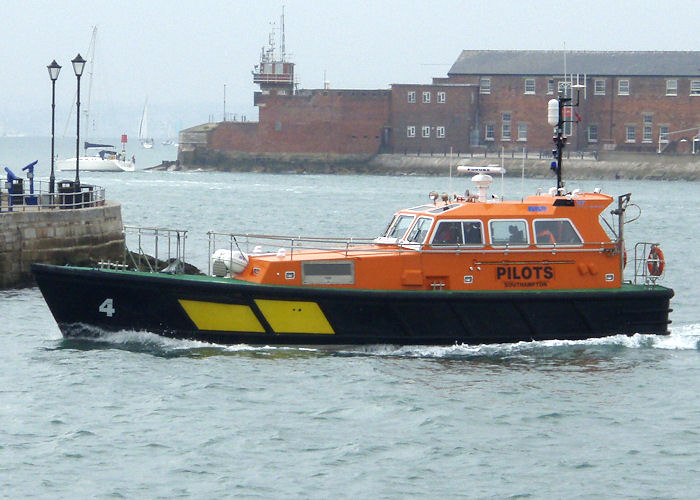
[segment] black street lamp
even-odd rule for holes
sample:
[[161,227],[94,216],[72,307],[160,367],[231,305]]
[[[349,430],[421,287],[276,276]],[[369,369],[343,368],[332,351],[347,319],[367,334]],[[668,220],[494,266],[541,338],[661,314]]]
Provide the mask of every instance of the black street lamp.
[[51,138],[51,162],[50,183],[49,190],[50,194],[54,194],[55,181],[54,168],[54,145],[55,123],[55,84],[60,72],[61,67],[54,59],[51,64],[47,66],[48,71],[52,82],[52,116],[51,121],[52,125]]
[[77,101],[76,105],[77,109],[77,119],[76,148],[76,165],[75,188],[76,193],[80,193],[79,164],[79,158],[80,150],[79,146],[80,136],[80,79],[84,69],[86,61],[79,54],[71,61],[77,80]]

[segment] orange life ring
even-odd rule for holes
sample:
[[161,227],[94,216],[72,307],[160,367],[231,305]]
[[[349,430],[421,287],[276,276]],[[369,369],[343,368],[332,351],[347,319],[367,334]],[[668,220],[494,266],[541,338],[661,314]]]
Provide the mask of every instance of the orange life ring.
[[665,264],[665,261],[663,253],[660,248],[656,245],[652,245],[650,251],[649,255],[647,259],[647,265],[650,276],[660,276],[663,272]]

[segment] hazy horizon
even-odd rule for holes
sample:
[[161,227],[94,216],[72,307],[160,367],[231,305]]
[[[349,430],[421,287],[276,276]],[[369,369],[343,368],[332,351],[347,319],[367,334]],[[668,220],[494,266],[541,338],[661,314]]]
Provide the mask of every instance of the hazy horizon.
[[[332,88],[388,89],[392,83],[429,83],[432,77],[444,76],[463,49],[519,50],[694,50],[696,3],[688,1],[616,1],[561,2],[549,1],[518,2],[502,0],[476,1],[437,0],[429,3],[392,0],[335,2],[262,0],[254,3],[205,0],[193,4],[153,0],[148,2],[96,0],[87,4],[73,0],[58,3],[45,0],[30,0],[22,2],[5,2],[0,8],[3,21],[3,63],[0,69],[0,135],[19,134],[45,136],[50,134],[51,85],[46,67],[54,58],[63,68],[56,85],[56,134],[74,135],[74,103],[76,80],[70,61],[78,52],[86,58],[93,26],[98,28],[91,97],[91,130],[96,136],[136,135],[143,105],[149,99],[149,134],[158,137],[223,116],[224,84],[226,88],[226,114],[257,120],[251,73],[274,26],[278,43],[280,16],[285,4],[286,52],[295,65],[299,88],[322,88],[325,75]],[[88,79],[87,70],[81,81],[81,107],[85,110]]]

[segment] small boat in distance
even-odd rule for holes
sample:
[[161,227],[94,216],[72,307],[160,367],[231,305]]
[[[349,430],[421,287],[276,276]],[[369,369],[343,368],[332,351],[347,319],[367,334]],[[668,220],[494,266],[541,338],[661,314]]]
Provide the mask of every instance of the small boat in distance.
[[139,131],[138,138],[142,147],[146,149],[150,149],[153,148],[154,142],[153,138],[149,137],[148,130],[148,122],[147,111],[148,103],[146,98],[144,106],[140,123],[139,127]]
[[[567,191],[560,176],[564,143],[562,106],[572,99],[562,97],[549,103],[550,122],[554,122],[556,188],[510,202],[489,193],[493,173],[505,174],[500,167],[459,166],[458,171],[471,174],[477,192],[462,196],[430,192],[428,202],[396,212],[382,233],[373,239],[344,239],[209,232],[209,267],[207,275],[183,274],[185,231],[154,228],[138,229],[138,257],[117,265],[106,263],[95,268],[34,265],[31,271],[64,336],[99,335],[103,331],[144,330],[165,336],[226,344],[281,345],[343,345],[362,344],[435,345],[499,343],[549,339],[576,340],[622,334],[668,334],[671,289],[659,285],[666,263],[657,241],[636,243],[633,254],[625,249],[625,214],[632,194],[610,197],[597,189],[592,192]],[[168,260],[146,259],[147,266],[141,265],[142,245],[146,233],[155,236],[155,248],[174,249]],[[611,222],[603,218],[604,211],[616,200]],[[632,266],[627,280],[623,273],[628,264]]]
[[[132,173],[135,169],[135,157],[128,159],[125,151],[126,135],[122,135],[122,152],[117,152],[113,145],[84,142],[84,155],[79,157],[79,167],[81,171],[112,172],[126,171]],[[58,171],[75,171],[76,165],[76,157],[56,162]],[[95,154],[87,155],[90,150],[96,151]]]

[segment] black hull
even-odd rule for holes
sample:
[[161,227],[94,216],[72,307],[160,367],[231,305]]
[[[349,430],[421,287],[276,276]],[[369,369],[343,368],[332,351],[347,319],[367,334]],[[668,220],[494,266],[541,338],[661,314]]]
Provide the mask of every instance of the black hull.
[[91,328],[108,331],[143,330],[165,336],[224,344],[281,345],[337,345],[366,344],[433,345],[500,343],[548,339],[575,340],[621,334],[667,334],[672,290],[667,288],[626,285],[618,290],[494,292],[402,291],[377,291],[257,285],[231,280],[51,266],[37,264],[32,266],[32,272],[52,313],[65,336],[77,335]]

